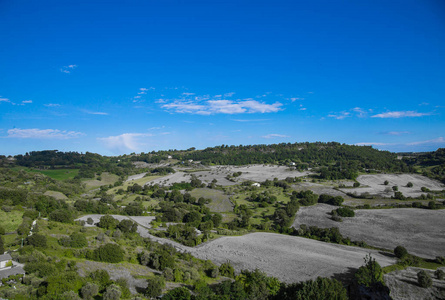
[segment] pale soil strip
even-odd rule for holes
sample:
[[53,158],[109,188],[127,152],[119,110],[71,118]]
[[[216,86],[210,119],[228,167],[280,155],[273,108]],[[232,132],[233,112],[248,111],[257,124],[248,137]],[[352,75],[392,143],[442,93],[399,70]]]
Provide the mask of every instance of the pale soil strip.
[[300,224],[305,224],[309,226],[317,226],[323,228],[338,227],[343,236],[351,238],[351,240],[364,241],[370,245],[388,249],[394,249],[397,245],[402,245],[411,253],[422,257],[433,258],[437,256],[445,256],[445,237],[444,233],[445,223],[445,210],[436,210],[409,208],[391,209],[378,209],[356,210],[356,216],[351,218],[343,218],[343,222],[337,222],[330,219],[329,213],[337,207],[324,204],[316,204],[318,205],[307,207],[301,207],[297,214],[293,227],[299,228]]
[[[157,242],[171,245],[181,252],[188,252],[197,258],[208,259],[219,265],[225,262],[230,261],[238,272],[244,269],[253,270],[257,268],[278,279],[285,282],[293,282],[314,279],[319,276],[326,277],[338,276],[364,265],[364,258],[369,252],[383,266],[395,263],[395,259],[378,253],[378,251],[354,247],[326,243],[303,238],[272,233],[255,233],[233,237],[222,237],[194,248],[185,246],[176,242],[151,235],[145,227],[150,217],[128,217],[142,225],[138,227],[138,233],[144,237],[148,237]],[[81,217],[82,221],[91,216],[97,223],[101,215],[89,215]],[[112,215],[117,219],[129,218],[124,216]]]

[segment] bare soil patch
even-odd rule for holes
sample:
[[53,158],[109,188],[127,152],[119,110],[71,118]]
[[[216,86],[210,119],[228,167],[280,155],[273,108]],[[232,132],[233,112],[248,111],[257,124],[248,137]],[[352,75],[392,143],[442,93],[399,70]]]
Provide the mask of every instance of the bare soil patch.
[[389,209],[379,209],[355,210],[356,216],[351,218],[343,218],[343,222],[337,222],[330,219],[329,211],[330,212],[337,207],[324,204],[316,204],[318,205],[307,207],[302,207],[298,212],[293,226],[299,228],[299,224],[305,224],[311,226],[317,226],[323,228],[338,227],[343,236],[351,238],[351,240],[364,241],[368,244],[374,246],[389,249],[393,249],[399,245],[404,246],[410,253],[429,258],[433,258],[445,255],[445,237],[442,230],[445,226],[445,210],[432,210],[411,208]]
[[[171,245],[181,252],[188,252],[198,258],[211,260],[218,265],[230,261],[238,272],[244,269],[253,270],[257,268],[265,272],[270,276],[274,276],[287,283],[314,279],[319,276],[328,277],[344,278],[346,272],[350,274],[364,264],[363,258],[370,253],[383,266],[394,264],[396,259],[381,254],[377,251],[354,247],[326,243],[298,237],[269,233],[254,233],[241,236],[219,238],[193,248],[185,246],[170,240],[156,237],[150,234],[146,228],[139,226],[137,232],[144,237],[148,237],[157,242]],[[145,225],[150,217],[130,217],[135,221]],[[81,218],[86,220],[89,216],[98,221],[102,215],[88,215]],[[126,216],[112,216],[118,219],[127,218]]]
[[[302,172],[291,170],[287,167],[283,166],[265,165],[249,165],[247,166],[212,166],[208,168],[209,170],[193,172],[194,173],[187,173],[180,171],[177,172],[152,181],[149,184],[170,185],[174,183],[179,183],[183,181],[188,182],[190,181],[192,174],[194,175],[204,183],[209,184],[215,179],[217,180],[217,185],[227,186],[234,185],[246,180],[249,180],[257,182],[262,182],[267,179],[272,180],[275,178],[282,179],[289,177],[302,177],[312,173],[308,172]],[[236,172],[243,172],[239,177],[234,178],[234,181],[228,180],[226,177],[231,175]]]
[[54,191],[46,191],[44,194],[44,195],[52,197],[58,200],[67,200],[68,198],[67,196],[60,192]]
[[[433,180],[427,177],[415,174],[371,174],[369,175],[362,175],[358,176],[357,180],[362,186],[357,188],[340,189],[346,193],[354,193],[361,194],[367,192],[373,195],[378,195],[382,197],[390,197],[394,195],[392,188],[392,186],[398,186],[398,190],[408,197],[418,197],[426,193],[421,191],[421,187],[425,187],[431,190],[441,190],[445,188],[443,184],[438,181]],[[410,188],[406,186],[409,181],[414,185]],[[386,180],[390,183],[387,185],[383,185]]]
[[[425,269],[422,269],[430,275],[433,280],[433,286],[429,288],[423,288],[418,285],[417,280],[417,274],[421,269],[420,268],[408,267],[407,269],[395,271],[383,276],[386,284],[390,289],[391,293],[390,294],[394,300],[407,300],[430,299],[445,299],[445,280],[435,280],[434,271]],[[440,269],[445,271],[445,267]]]
[[363,258],[370,252],[380,265],[385,266],[395,263],[395,259],[378,253],[377,251],[341,245],[331,244],[298,237],[269,233],[253,233],[242,236],[232,237],[223,237],[197,247],[188,249],[193,256],[203,259],[209,259],[218,264],[230,261],[238,273],[242,269],[253,270],[257,268],[263,271],[270,276],[276,277],[280,280],[288,283],[313,279],[319,276],[326,277],[336,277],[341,278],[346,273],[350,273],[364,264]]

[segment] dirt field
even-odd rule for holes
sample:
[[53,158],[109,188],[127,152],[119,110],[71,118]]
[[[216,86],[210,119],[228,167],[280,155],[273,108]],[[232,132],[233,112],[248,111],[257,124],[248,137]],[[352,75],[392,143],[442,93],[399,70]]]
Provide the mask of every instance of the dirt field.
[[[238,272],[243,269],[253,270],[259,268],[268,274],[286,282],[293,282],[314,279],[318,276],[333,276],[340,279],[345,277],[345,273],[350,273],[364,264],[363,258],[369,253],[383,266],[395,263],[395,259],[372,250],[326,243],[308,239],[271,233],[255,233],[234,237],[223,237],[198,246],[194,248],[185,246],[170,240],[156,237],[149,234],[147,229],[139,225],[138,232],[142,237],[149,237],[153,240],[163,244],[167,243],[175,247],[178,251],[187,252],[198,258],[211,260],[218,265],[230,261]],[[151,217],[130,217],[135,221],[146,226]],[[87,215],[80,219],[85,220],[90,216],[97,223],[102,215]],[[124,216],[112,215],[117,219],[128,218]]]
[[254,233],[235,237],[223,237],[200,246],[188,250],[193,255],[202,259],[209,259],[218,264],[230,261],[238,272],[242,269],[253,270],[258,267],[270,276],[274,276],[286,283],[314,279],[319,276],[328,277],[333,276],[341,279],[345,273],[351,272],[364,264],[363,258],[369,253],[383,266],[393,264],[395,259],[367,249],[331,244],[308,239],[271,233]]
[[[309,172],[290,171],[287,167],[281,166],[259,165],[250,165],[248,166],[239,167],[233,166],[211,166],[208,171],[201,171],[190,173],[179,171],[174,174],[168,175],[161,178],[150,181],[148,184],[170,185],[174,183],[179,183],[183,181],[189,182],[192,174],[193,174],[204,183],[209,184],[215,179],[217,180],[217,185],[228,186],[236,184],[246,180],[251,180],[257,182],[261,182],[267,179],[273,180],[274,178],[283,179],[287,177],[301,177],[310,174]],[[227,175],[231,175],[236,172],[242,172],[241,176],[235,178],[235,182],[226,179]]]
[[[391,293],[390,294],[394,300],[407,300],[430,299],[445,299],[445,281],[435,279],[434,272],[430,270],[423,269],[433,278],[433,286],[429,288],[422,288],[417,283],[417,273],[422,269],[409,267],[405,270],[397,271],[384,275],[385,284],[390,288]],[[440,269],[445,271],[445,267]]]
[[337,207],[324,204],[316,204],[318,205],[307,207],[302,207],[298,212],[293,226],[298,228],[300,224],[325,228],[338,227],[343,236],[359,241],[362,240],[370,245],[389,249],[393,249],[399,245],[406,247],[409,252],[423,257],[434,258],[437,256],[445,256],[445,237],[443,229],[445,226],[445,210],[434,210],[407,208],[399,209],[384,209],[356,210],[356,216],[352,218],[343,218],[343,222],[338,222],[331,220],[328,213]]
[[[420,175],[412,174],[374,174],[370,175],[361,175],[356,179],[362,186],[358,188],[354,188],[342,189],[346,194],[347,192],[361,194],[367,192],[374,195],[378,195],[382,197],[390,197],[394,195],[392,188],[392,186],[398,186],[398,190],[403,193],[406,197],[417,197],[427,193],[421,192],[421,187],[425,187],[431,190],[440,190],[445,189],[445,186],[439,182]],[[406,186],[408,182],[413,182],[413,187],[410,188]],[[383,185],[386,179],[390,183],[387,185]]]

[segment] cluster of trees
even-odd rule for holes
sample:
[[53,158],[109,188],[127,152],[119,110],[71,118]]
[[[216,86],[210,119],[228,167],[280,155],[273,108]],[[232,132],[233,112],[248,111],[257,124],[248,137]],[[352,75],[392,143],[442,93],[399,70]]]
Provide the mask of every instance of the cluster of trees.
[[268,145],[229,146],[224,145],[208,148],[201,151],[179,151],[172,154],[174,158],[181,160],[191,160],[199,161],[203,164],[237,165],[256,164],[264,164],[275,163],[287,165],[291,162],[295,163],[297,169],[326,166],[320,169],[322,178],[329,179],[342,179],[344,178],[353,179],[357,176],[357,172],[367,170],[373,170],[393,172],[410,172],[414,170],[403,161],[397,159],[396,155],[387,151],[380,151],[368,146],[355,146],[342,144],[333,142],[327,143],[315,142],[317,143],[287,143]]

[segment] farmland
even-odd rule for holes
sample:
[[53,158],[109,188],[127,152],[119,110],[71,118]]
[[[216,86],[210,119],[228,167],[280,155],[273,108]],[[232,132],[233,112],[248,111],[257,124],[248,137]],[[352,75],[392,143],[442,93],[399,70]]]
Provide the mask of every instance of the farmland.
[[409,252],[421,256],[433,258],[444,255],[445,238],[443,234],[443,229],[445,225],[445,210],[432,210],[411,208],[377,209],[356,210],[356,217],[348,218],[343,218],[343,222],[337,222],[332,220],[329,214],[335,207],[324,204],[319,204],[315,206],[301,208],[298,212],[293,226],[298,228],[300,224],[305,224],[309,226],[316,226],[324,228],[338,227],[343,236],[349,237],[353,240],[364,241],[370,245],[387,249],[394,249],[396,246],[401,245],[407,248]]

